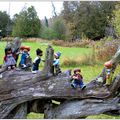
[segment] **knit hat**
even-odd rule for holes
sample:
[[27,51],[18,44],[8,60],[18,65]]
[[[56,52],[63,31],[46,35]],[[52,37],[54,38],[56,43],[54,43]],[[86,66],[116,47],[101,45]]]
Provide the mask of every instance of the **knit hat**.
[[61,52],[56,52],[54,55],[59,58],[61,56]]

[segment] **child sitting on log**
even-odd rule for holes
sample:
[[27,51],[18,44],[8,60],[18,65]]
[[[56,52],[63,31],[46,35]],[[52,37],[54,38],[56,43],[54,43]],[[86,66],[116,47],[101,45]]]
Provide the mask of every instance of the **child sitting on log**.
[[82,90],[85,89],[86,86],[84,85],[83,80],[83,76],[81,74],[81,70],[80,69],[76,69],[75,68],[74,73],[72,76],[72,80],[71,87],[75,89],[77,88],[77,85],[79,85],[79,86]]
[[6,47],[5,50],[4,63],[4,64],[7,68],[9,70],[14,69],[16,65],[16,62],[14,56],[12,52],[12,49],[10,47]]
[[59,75],[57,74],[61,73],[60,62],[59,57],[60,59],[61,53],[60,52],[56,52],[54,55],[55,58],[53,62],[53,65],[55,69],[55,71],[54,75]]
[[36,51],[36,53],[37,57],[34,59],[32,69],[32,73],[37,73],[37,72],[39,69],[39,65],[41,61],[41,56],[43,56],[43,51],[42,50],[38,48]]
[[[19,64],[20,68],[22,68],[23,69],[31,66],[31,59],[29,54],[30,48],[29,46],[21,46],[20,49],[22,52],[21,59]],[[29,59],[28,61],[26,60]]]

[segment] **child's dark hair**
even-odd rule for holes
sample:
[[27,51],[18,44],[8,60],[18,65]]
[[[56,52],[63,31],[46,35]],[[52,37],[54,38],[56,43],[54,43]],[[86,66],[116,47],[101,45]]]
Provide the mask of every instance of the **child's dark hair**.
[[36,51],[36,55],[42,56],[43,51],[42,50],[38,48]]
[[12,51],[11,47],[6,47],[5,50],[5,54],[6,56],[8,51]]

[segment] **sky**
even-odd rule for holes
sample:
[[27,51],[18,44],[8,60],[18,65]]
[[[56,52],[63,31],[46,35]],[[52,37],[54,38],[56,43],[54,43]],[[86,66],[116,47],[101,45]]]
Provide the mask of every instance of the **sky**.
[[[40,19],[44,19],[45,15],[48,19],[49,18],[53,16],[53,10],[52,5],[50,0],[48,1],[43,2],[45,1],[39,1],[41,0],[37,1],[33,2],[33,1],[28,2],[28,0],[27,1],[25,0],[21,2],[18,0],[18,2],[14,2],[15,0],[13,1],[9,0],[7,1],[0,1],[0,11],[5,11],[9,14],[12,19],[14,15],[14,14],[19,13],[26,5],[26,7],[30,7],[32,5],[34,6],[37,12],[37,16],[38,15]],[[63,2],[61,1],[56,1],[54,2],[53,0],[54,5],[56,9],[56,13],[59,14],[63,8]]]

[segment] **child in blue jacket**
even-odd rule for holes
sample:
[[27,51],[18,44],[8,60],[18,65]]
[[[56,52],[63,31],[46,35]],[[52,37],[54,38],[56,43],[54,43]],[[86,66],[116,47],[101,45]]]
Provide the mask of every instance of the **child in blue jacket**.
[[24,68],[28,67],[27,64],[27,58],[31,57],[30,56],[29,54],[30,48],[29,46],[21,46],[20,50],[22,51],[21,59],[19,65],[23,70]]
[[61,53],[60,52],[56,52],[54,55],[55,58],[53,62],[53,65],[55,69],[55,75],[59,75],[57,74],[61,73],[60,62],[59,57],[60,59]]

